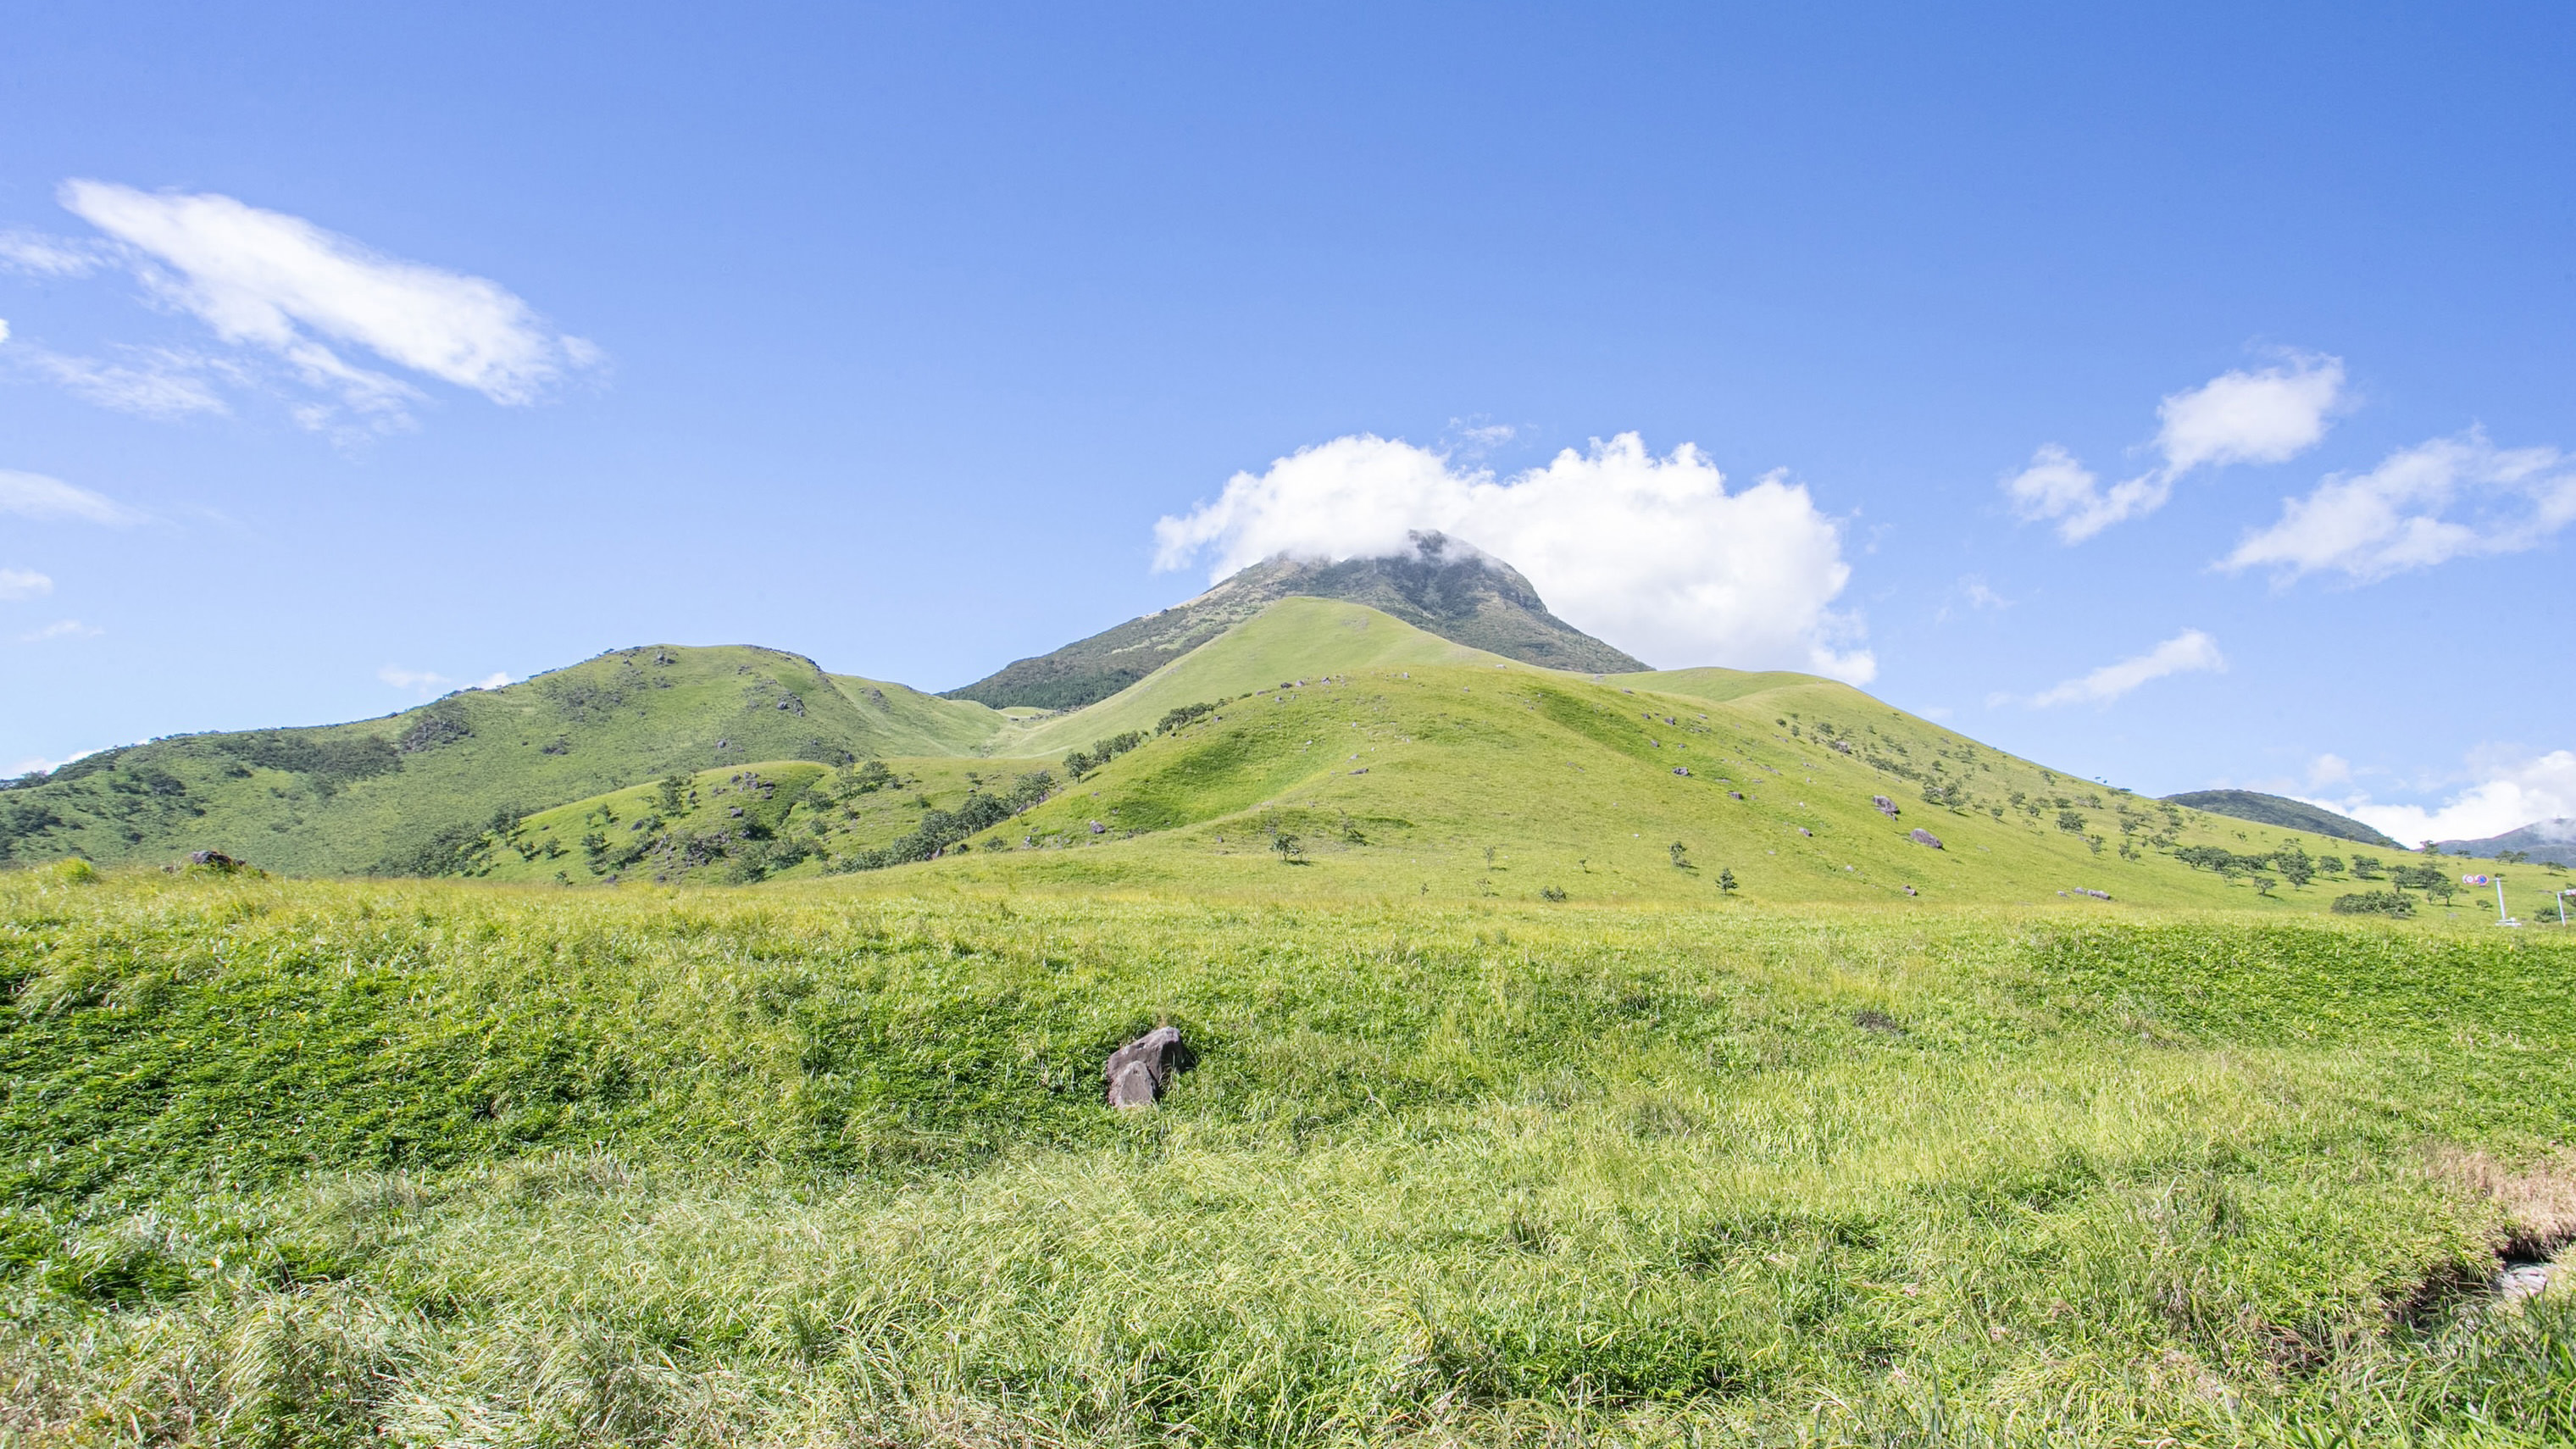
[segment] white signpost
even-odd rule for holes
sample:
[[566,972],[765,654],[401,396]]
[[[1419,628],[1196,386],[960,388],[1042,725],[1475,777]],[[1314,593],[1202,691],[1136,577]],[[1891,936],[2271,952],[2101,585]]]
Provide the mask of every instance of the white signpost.
[[2501,874],[2491,875],[2479,873],[2463,875],[2462,880],[2465,885],[2479,886],[2494,884],[2496,891],[2500,926],[2519,927],[2522,923],[2507,914],[2504,895],[2504,882]]

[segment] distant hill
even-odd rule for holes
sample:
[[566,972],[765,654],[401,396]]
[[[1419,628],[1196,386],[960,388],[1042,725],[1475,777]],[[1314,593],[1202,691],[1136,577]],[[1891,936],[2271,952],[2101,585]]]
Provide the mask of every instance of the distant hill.
[[2509,851],[2522,853],[2532,860],[2576,867],[2576,819],[2561,817],[2524,826],[2497,836],[2476,840],[2437,841],[2436,850],[2444,854],[2463,854],[2483,858],[2496,858]]
[[1620,673],[1644,670],[1645,664],[1555,618],[1528,580],[1507,564],[1436,532],[1413,534],[1411,550],[1399,556],[1320,563],[1278,558],[1245,569],[1187,602],[1008,666],[945,696],[1001,708],[1024,706],[1068,710],[1107,699],[1285,597],[1302,596],[1342,600],[1368,606],[1439,637],[1524,663],[1578,672]]
[[2359,821],[2302,801],[2260,792],[2241,790],[2213,790],[2176,794],[2164,798],[2186,807],[2257,823],[2325,835],[2391,849],[2409,848]]
[[664,775],[787,759],[829,764],[868,757],[969,754],[1010,724],[984,705],[938,698],[895,684],[827,673],[803,656],[757,647],[648,646],[616,651],[500,689],[462,691],[393,716],[348,724],[176,736],[93,754],[0,789],[0,863],[76,854],[103,863],[207,848],[296,874],[441,874],[461,843],[479,837],[496,817],[511,817]]

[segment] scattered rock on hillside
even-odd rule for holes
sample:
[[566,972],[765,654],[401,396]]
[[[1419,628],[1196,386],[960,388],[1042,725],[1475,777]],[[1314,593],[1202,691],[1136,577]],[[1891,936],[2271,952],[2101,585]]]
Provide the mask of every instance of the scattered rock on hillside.
[[2548,1288],[2557,1271],[2555,1265],[2544,1263],[2521,1263],[2508,1266],[2499,1273],[2494,1285],[2498,1297],[2508,1303],[2537,1296]]
[[1908,838],[1915,843],[1937,850],[1944,849],[1943,843],[1928,830],[1918,827],[1911,831]]
[[1892,819],[1896,818],[1900,813],[1899,809],[1889,797],[1882,795],[1873,795],[1872,800],[1873,805],[1883,814]]
[[1114,1052],[1104,1067],[1105,1100],[1113,1109],[1154,1105],[1173,1075],[1192,1064],[1178,1028],[1166,1025],[1155,1029]]

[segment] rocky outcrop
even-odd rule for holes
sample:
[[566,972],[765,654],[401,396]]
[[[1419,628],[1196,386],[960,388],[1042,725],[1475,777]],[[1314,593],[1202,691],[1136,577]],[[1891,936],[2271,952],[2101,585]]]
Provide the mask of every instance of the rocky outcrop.
[[1106,1104],[1114,1108],[1151,1106],[1160,1098],[1172,1076],[1193,1064],[1178,1028],[1164,1025],[1127,1044],[1111,1056],[1103,1069]]

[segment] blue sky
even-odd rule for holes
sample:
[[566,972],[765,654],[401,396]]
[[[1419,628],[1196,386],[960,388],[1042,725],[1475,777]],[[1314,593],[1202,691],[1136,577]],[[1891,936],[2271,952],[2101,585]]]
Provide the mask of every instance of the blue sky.
[[2559,7],[1459,7],[375,8],[9,5],[0,170],[0,772],[161,733],[355,718],[636,642],[758,642],[936,690],[1187,595],[1228,564],[1274,546],[1352,552],[1434,522],[1522,566],[1566,616],[1651,661],[1823,668],[2020,754],[2151,792],[2245,783],[2350,805],[2411,840],[2576,813],[2568,541],[2576,535],[2576,263],[2571,234],[2576,14]]

